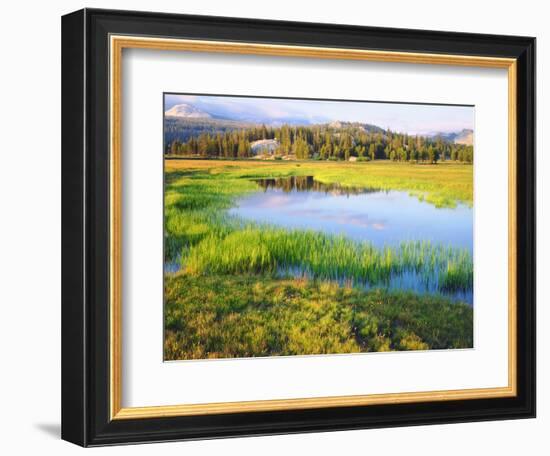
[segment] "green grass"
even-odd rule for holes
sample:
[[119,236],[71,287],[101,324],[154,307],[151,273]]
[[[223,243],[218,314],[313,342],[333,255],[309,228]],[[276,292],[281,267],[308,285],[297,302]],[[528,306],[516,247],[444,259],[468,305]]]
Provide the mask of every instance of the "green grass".
[[[250,162],[189,162],[190,169],[183,169],[180,164],[170,160],[168,169],[165,202],[166,237],[165,252],[167,261],[181,261],[186,270],[193,274],[236,274],[251,273],[272,274],[283,269],[298,268],[317,278],[324,279],[346,278],[370,284],[389,280],[392,275],[411,269],[427,280],[435,276],[439,277],[441,291],[470,290],[473,282],[473,262],[468,251],[417,241],[404,242],[398,247],[375,248],[371,244],[311,231],[290,230],[240,221],[224,214],[240,195],[259,190],[251,178],[272,177],[294,173],[296,169],[303,171],[296,163],[266,166],[250,166]],[[364,171],[371,165],[341,164],[313,164],[305,162],[306,175],[320,168],[320,175],[326,175],[326,165],[333,175],[338,172],[349,179],[357,165]],[[398,170],[415,165],[390,165]],[[455,167],[441,165],[441,172]],[[355,174],[354,187],[360,187]]]
[[381,189],[386,190],[404,190],[439,207],[455,207],[458,202],[473,205],[473,166],[446,162],[435,165],[400,163],[386,161],[362,162],[349,163],[345,162],[317,162],[313,161],[295,162],[270,162],[254,160],[233,161],[213,160],[165,160],[167,173],[190,172],[206,173],[211,176],[221,175],[226,179],[247,179],[267,177],[312,176],[319,182],[328,183],[337,183],[343,186]]
[[[438,276],[440,291],[470,290],[473,283],[473,264],[470,252],[422,242],[404,242],[398,247],[375,248],[369,243],[311,231],[293,230],[247,222],[226,214],[238,197],[259,189],[251,179],[308,175],[326,183],[337,183],[349,187],[405,190],[438,207],[452,207],[459,203],[472,204],[472,167],[465,165],[446,165],[428,166],[386,163],[275,163],[239,161],[166,160],[165,216],[165,260],[182,262],[182,272],[165,276],[165,359],[193,359],[211,357],[233,357],[472,347],[472,309],[465,304],[455,303],[443,297],[400,292],[369,291],[341,286],[343,278],[356,282],[381,285],[393,275],[406,270],[415,271],[419,277],[429,281]],[[305,272],[310,279],[297,279],[281,276],[281,271],[296,269]]]
[[472,308],[465,304],[454,303],[442,297],[421,296],[410,293],[373,290],[368,292],[353,288],[343,287],[331,282],[293,279],[276,280],[269,277],[245,276],[196,276],[181,273],[166,277],[165,330],[164,356],[166,360],[342,353],[400,350],[415,350],[461,348],[473,347]]
[[243,227],[227,233],[217,230],[209,234],[200,242],[187,249],[181,260],[186,271],[194,275],[217,274],[274,274],[278,272],[297,268],[311,276],[320,279],[337,280],[343,278],[362,283],[375,284],[389,281],[392,275],[412,270],[428,280],[436,274],[443,277],[442,287],[447,291],[456,290],[471,289],[473,277],[472,261],[468,252],[423,242],[402,242],[399,247],[388,247],[377,249],[367,242],[358,242],[342,236],[333,236],[311,231],[292,230],[248,224]]

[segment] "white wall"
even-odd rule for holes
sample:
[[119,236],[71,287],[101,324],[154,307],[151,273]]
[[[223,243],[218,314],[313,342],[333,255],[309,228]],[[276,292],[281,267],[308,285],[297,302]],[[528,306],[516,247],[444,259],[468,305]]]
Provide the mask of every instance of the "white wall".
[[[206,0],[200,2],[127,0],[32,2],[20,1],[4,3],[0,20],[2,70],[0,74],[0,210],[0,309],[1,374],[0,379],[0,447],[5,455],[36,452],[68,454],[79,451],[77,447],[59,440],[60,400],[60,16],[83,6],[261,18],[490,33],[532,35],[538,38],[538,205],[539,259],[550,256],[549,243],[542,233],[550,231],[548,209],[542,210],[550,188],[541,179],[549,170],[549,159],[543,155],[543,118],[550,119],[550,99],[541,82],[548,78],[550,32],[547,25],[548,14],[541,1],[497,1],[487,2],[464,0],[458,2],[390,0],[378,2],[279,0],[275,2]],[[546,278],[550,272],[546,262],[539,261],[538,326],[538,419],[529,420],[240,439],[135,446],[94,450],[94,454],[151,454],[172,454],[184,452],[195,455],[226,454],[329,454],[349,452],[380,454],[436,455],[499,454],[544,454],[550,446],[547,435],[550,424],[549,366],[550,336],[543,323],[550,317],[546,304],[550,297]]]

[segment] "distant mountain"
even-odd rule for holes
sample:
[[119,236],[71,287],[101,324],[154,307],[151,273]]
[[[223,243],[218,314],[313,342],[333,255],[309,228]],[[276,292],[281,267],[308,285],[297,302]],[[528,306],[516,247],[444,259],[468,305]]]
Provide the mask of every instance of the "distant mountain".
[[288,115],[269,116],[259,111],[256,111],[252,109],[244,111],[233,111],[228,108],[215,107],[217,108],[208,110],[212,117],[216,118],[248,123],[275,127],[279,127],[285,124],[296,126],[307,126],[327,122],[328,118],[319,116],[313,117],[309,117],[303,116],[286,114]]
[[454,138],[454,142],[457,144],[469,145],[473,145],[473,130],[469,129],[463,129],[462,131],[458,133],[456,137]]
[[[193,136],[197,136],[202,133],[215,134],[246,128],[260,127],[261,125],[276,128],[286,125],[309,127],[315,125],[333,130],[344,129],[358,129],[370,134],[379,134],[386,135],[388,131],[376,125],[367,123],[336,120],[331,121],[321,116],[309,117],[286,113],[286,114],[279,113],[275,116],[268,116],[254,106],[244,109],[226,105],[216,106],[208,106],[204,104],[197,106],[192,103],[178,103],[165,111],[165,140],[167,145],[177,139],[184,142]],[[473,130],[469,129],[453,132],[437,132],[425,135],[434,139],[440,138],[446,142],[465,145],[473,145]]]
[[387,131],[382,128],[378,126],[371,124],[357,122],[339,121],[333,121],[329,123],[328,122],[327,126],[334,129],[347,128],[358,128],[366,132],[371,133],[384,133]]
[[244,117],[243,120],[247,119],[252,122],[268,125],[275,127],[279,127],[285,124],[287,125],[300,126],[308,126],[321,124],[327,122],[328,118],[319,116],[314,117],[288,116],[271,119],[266,117]]
[[257,124],[231,120],[208,117],[182,117],[166,115],[164,121],[164,129],[166,145],[177,139],[185,143],[190,137],[199,135],[202,133],[214,134],[237,130],[245,128],[249,128],[257,126]]
[[247,106],[246,109],[239,105],[209,104],[180,103],[173,106],[164,112],[166,117],[175,117],[189,119],[218,119],[230,121],[251,123],[260,125],[264,124],[270,126],[277,127],[285,124],[298,126],[300,125],[305,126],[323,123],[329,120],[326,116],[313,116],[285,113],[278,113],[274,115],[267,114],[261,107],[251,106]]
[[[294,124],[290,118],[285,122],[270,122],[248,121],[224,118],[213,112],[208,113],[190,105],[184,105],[180,104],[173,107],[165,112],[164,126],[165,140],[165,144],[170,144],[176,139],[183,142],[187,141],[190,137],[199,135],[205,133],[213,135],[241,129],[259,127],[263,125],[277,128],[283,125],[304,126],[306,127],[316,125],[327,128],[335,129],[346,128],[356,128],[364,131],[367,133],[378,133],[385,134],[385,130],[375,125],[357,122],[335,121],[328,123],[326,121],[317,123],[301,122],[296,119]],[[269,148],[274,146],[270,143]]]
[[188,118],[195,119],[199,118],[208,119],[213,117],[206,112],[199,109],[189,104],[183,103],[174,106],[165,112],[165,116],[169,117]]
[[464,129],[458,132],[450,132],[444,133],[440,132],[429,135],[434,138],[438,138],[439,137],[445,140],[456,144],[471,145],[473,144],[473,129]]

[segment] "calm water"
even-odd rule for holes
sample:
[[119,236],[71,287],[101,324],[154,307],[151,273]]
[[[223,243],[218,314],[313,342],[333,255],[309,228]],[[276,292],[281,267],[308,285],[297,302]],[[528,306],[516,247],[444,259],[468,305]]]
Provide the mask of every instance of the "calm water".
[[[264,179],[256,181],[260,191],[242,198],[229,213],[247,220],[292,228],[317,230],[332,234],[342,234],[356,240],[369,241],[380,248],[386,245],[398,245],[401,241],[428,240],[436,244],[468,249],[473,254],[473,212],[470,207],[460,204],[455,208],[438,208],[402,191],[386,191],[345,188],[333,184],[329,185],[317,182],[311,177],[293,177],[281,179]],[[409,289],[419,292],[437,292],[437,276],[429,283],[423,283],[412,271],[395,277],[386,286],[392,289]],[[452,293],[448,296],[473,303],[472,291]],[[291,271],[296,275],[304,275],[304,271]]]
[[459,205],[455,208],[438,208],[402,191],[388,191],[352,189],[319,183],[311,177],[294,177],[283,179],[265,179],[256,181],[263,191],[242,198],[228,213],[253,221],[267,223],[289,228],[311,229],[333,234],[343,234],[356,240],[367,240],[380,247],[387,245],[396,245],[405,240],[425,240],[461,248],[473,249],[473,210],[465,205]]

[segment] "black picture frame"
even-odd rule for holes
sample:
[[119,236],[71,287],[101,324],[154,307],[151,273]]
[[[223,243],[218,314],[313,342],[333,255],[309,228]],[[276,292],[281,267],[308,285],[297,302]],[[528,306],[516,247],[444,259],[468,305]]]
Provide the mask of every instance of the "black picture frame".
[[[535,417],[535,74],[535,38],[474,34],[199,16],[89,9],[84,9],[62,17],[62,438],[82,446],[325,431],[524,418]],[[517,298],[517,395],[512,397],[277,411],[119,420],[110,420],[109,343],[109,38],[112,34],[263,43],[459,55],[517,58],[517,221]]]

